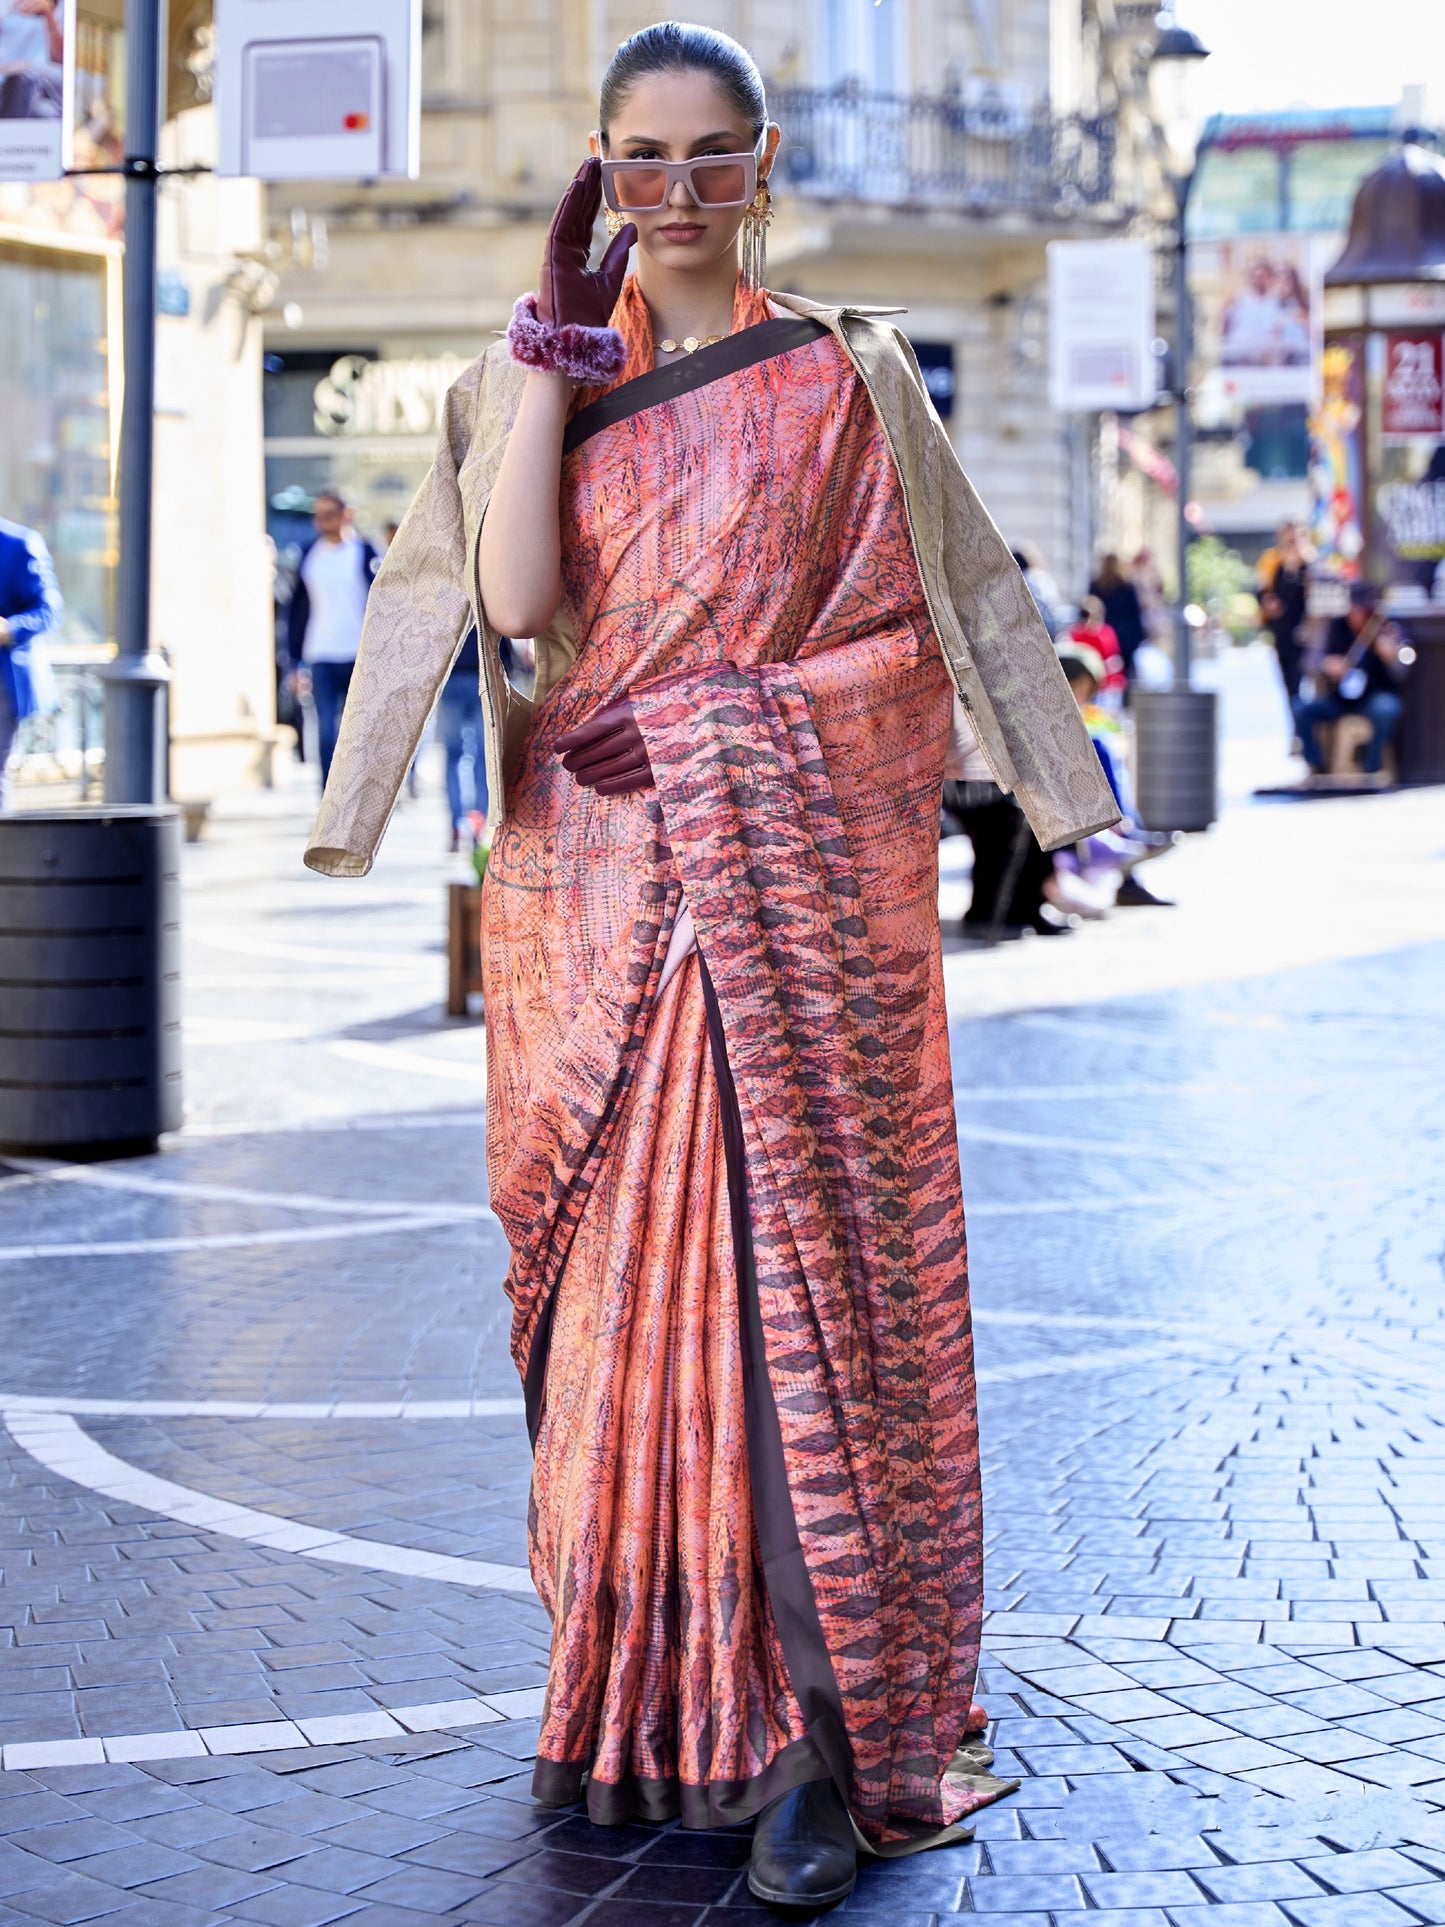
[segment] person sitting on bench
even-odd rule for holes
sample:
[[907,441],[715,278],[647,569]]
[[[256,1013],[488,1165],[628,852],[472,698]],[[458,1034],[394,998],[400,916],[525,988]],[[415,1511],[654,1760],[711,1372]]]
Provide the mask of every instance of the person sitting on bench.
[[1348,613],[1331,620],[1315,675],[1315,695],[1297,697],[1294,706],[1297,731],[1312,775],[1324,776],[1327,756],[1318,739],[1316,725],[1336,722],[1346,715],[1361,715],[1370,723],[1372,734],[1361,755],[1361,766],[1367,777],[1380,778],[1384,753],[1397,728],[1404,704],[1395,686],[1402,662],[1399,632],[1380,618],[1380,592],[1372,582],[1358,581],[1350,585]]

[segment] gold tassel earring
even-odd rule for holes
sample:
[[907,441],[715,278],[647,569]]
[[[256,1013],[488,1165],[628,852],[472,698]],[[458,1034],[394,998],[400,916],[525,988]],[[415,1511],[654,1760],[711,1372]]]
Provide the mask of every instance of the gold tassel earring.
[[607,205],[604,209],[604,216],[605,224],[609,237],[614,238],[621,232],[626,223],[626,217],[620,212]]
[[763,286],[766,274],[766,233],[774,214],[772,195],[768,182],[764,179],[759,181],[755,196],[744,217],[741,248],[741,272],[744,285],[754,292]]

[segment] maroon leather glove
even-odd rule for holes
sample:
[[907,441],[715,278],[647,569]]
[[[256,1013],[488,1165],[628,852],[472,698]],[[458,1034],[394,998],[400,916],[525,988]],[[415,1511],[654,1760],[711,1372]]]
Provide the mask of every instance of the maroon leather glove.
[[581,786],[594,789],[600,795],[618,795],[656,786],[650,759],[629,698],[625,696],[601,708],[589,721],[561,734],[556,743],[564,766]]
[[536,299],[538,320],[551,327],[576,326],[607,329],[626,274],[629,250],[637,237],[637,227],[629,222],[609,245],[597,270],[589,267],[592,232],[602,199],[600,161],[593,155],[582,164],[558,204],[545,245]]

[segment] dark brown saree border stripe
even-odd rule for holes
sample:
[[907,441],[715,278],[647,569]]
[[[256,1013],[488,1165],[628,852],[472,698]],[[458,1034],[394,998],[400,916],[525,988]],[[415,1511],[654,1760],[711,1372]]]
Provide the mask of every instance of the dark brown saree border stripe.
[[594,435],[646,409],[674,399],[761,362],[809,344],[830,332],[823,324],[806,317],[776,317],[726,336],[722,341],[636,377],[605,394],[582,409],[568,422],[563,439],[563,455],[571,452]]
[[767,1366],[749,1209],[745,1139],[718,998],[700,949],[697,956],[720,1110],[737,1276],[746,1428],[753,1510],[770,1604],[793,1689],[806,1723],[807,1734],[846,1801],[851,1796],[852,1756],[839,1687],[824,1635],[794,1513],[776,1404]]

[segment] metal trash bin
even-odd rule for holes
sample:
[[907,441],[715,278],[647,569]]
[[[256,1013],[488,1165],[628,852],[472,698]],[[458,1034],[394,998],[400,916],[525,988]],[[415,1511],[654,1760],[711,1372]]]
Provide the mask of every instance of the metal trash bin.
[[1218,814],[1218,747],[1217,698],[1215,692],[1178,688],[1165,690],[1135,690],[1130,698],[1135,727],[1135,787],[1137,808],[1145,828],[1158,831],[1201,831],[1211,826]]
[[173,808],[101,806],[0,816],[0,1147],[83,1157],[141,1154],[182,1122],[180,987],[180,822]]

